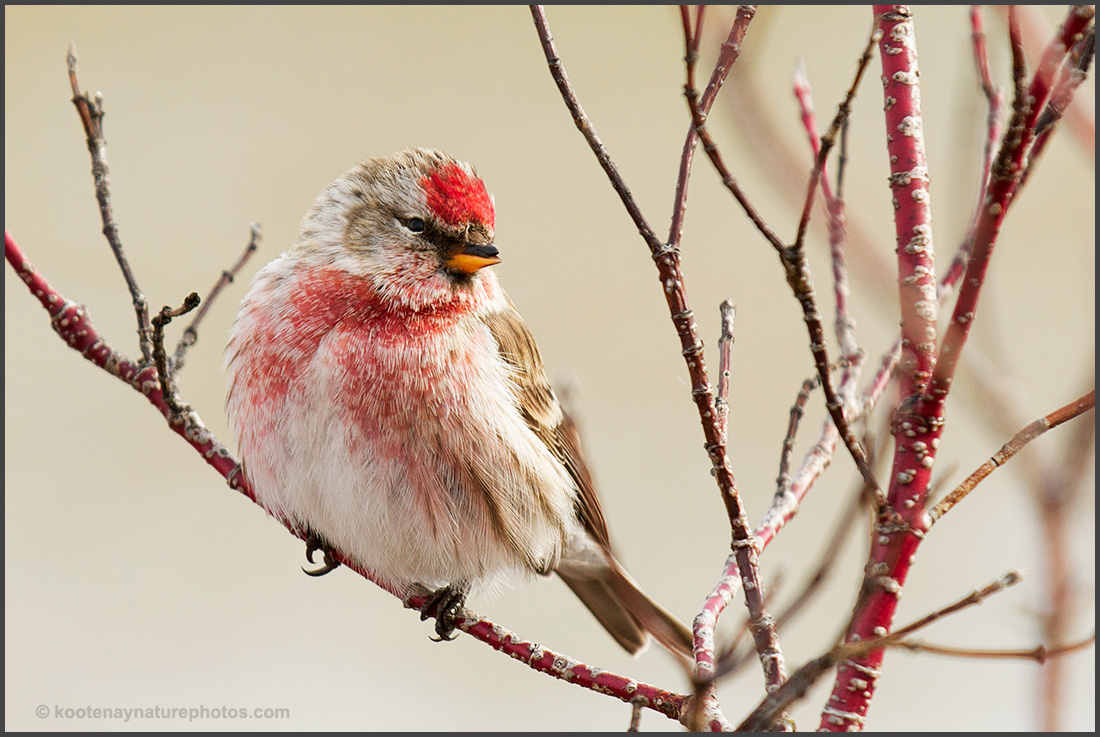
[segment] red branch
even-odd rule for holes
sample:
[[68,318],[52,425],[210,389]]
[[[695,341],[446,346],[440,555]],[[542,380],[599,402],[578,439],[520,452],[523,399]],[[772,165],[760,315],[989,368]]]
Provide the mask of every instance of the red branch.
[[[870,567],[846,637],[848,643],[888,634],[912,560],[928,526],[924,510],[935,451],[942,429],[942,419],[919,417],[911,411],[917,399],[926,389],[936,363],[936,319],[938,314],[927,163],[924,148],[916,48],[911,14],[907,6],[875,6],[874,13],[882,34],[879,43],[884,91],[887,148],[890,162],[897,243],[902,352],[898,375],[900,405],[894,417],[895,453],[887,498],[888,508],[881,511],[872,543]],[[861,728],[880,673],[884,650],[879,649],[845,661],[838,671],[834,687],[819,728],[832,731]]]
[[[937,309],[927,184],[928,174],[923,150],[917,66],[911,14],[906,6],[874,6],[884,35],[880,47],[883,70],[888,144],[894,193],[902,327],[902,360],[899,372],[900,404],[894,415],[895,454],[888,495],[889,508],[880,513],[861,597],[846,635],[847,642],[888,634],[914,556],[930,524],[925,509],[932,469],[944,422],[944,407],[960,354],[966,342],[995,241],[1013,195],[1017,192],[1035,136],[1036,123],[1048,100],[1062,60],[1092,22],[1093,10],[1080,6],[1071,11],[1057,38],[1049,45],[1030,84],[1025,85],[1021,63],[1016,63],[1017,90],[1013,117],[992,169],[985,200],[974,233],[974,246],[951,321],[937,355],[935,324]],[[842,664],[820,727],[831,730],[861,728],[874,693],[884,651],[876,650]]]
[[[84,306],[69,300],[54,289],[27,258],[9,231],[5,230],[5,253],[7,261],[50,315],[52,328],[68,345],[94,364],[140,392],[167,420],[172,413],[162,394],[155,367],[140,368],[100,337],[91,322]],[[252,491],[243,475],[236,472],[238,463],[225,447],[208,431],[197,417],[193,416],[181,422],[169,423],[170,428],[182,437],[220,474],[228,480],[230,486],[255,501]]]
[[[511,632],[487,620],[470,617],[460,617],[456,626],[475,638],[540,672],[600,693],[604,693],[628,703],[638,704],[663,714],[671,719],[680,720],[685,716],[686,697],[663,689],[581,663],[537,644],[523,640]],[[413,598],[406,605],[418,610],[426,600]]]
[[[193,411],[186,412],[181,421],[173,422],[171,412],[162,394],[155,367],[150,366],[142,369],[108,344],[95,330],[84,307],[68,299],[53,288],[28,259],[7,229],[5,235],[5,255],[8,262],[50,315],[52,327],[67,344],[94,364],[141,392],[168,421],[170,428],[182,437],[235,489],[254,502],[255,496],[236,459],[209,431]],[[680,719],[686,697],[587,665],[529,642],[465,610],[459,626],[473,637],[525,663],[533,669],[588,689],[613,696],[629,703],[637,703],[675,719]],[[331,558],[397,597],[403,594],[377,580],[371,572],[354,563],[339,551],[329,550]],[[407,607],[420,609],[426,601],[424,597],[411,597],[404,602]],[[280,519],[291,533],[305,541],[307,533]]]
[[968,264],[951,321],[947,329],[930,391],[932,403],[942,404],[953,380],[959,356],[969,335],[984,279],[1000,229],[1020,182],[1035,138],[1036,124],[1050,97],[1061,62],[1092,21],[1094,10],[1087,6],[1078,6],[1071,11],[1057,36],[1046,49],[1024,97],[1014,101],[1014,114],[992,170],[987,194],[975,232],[974,250]]

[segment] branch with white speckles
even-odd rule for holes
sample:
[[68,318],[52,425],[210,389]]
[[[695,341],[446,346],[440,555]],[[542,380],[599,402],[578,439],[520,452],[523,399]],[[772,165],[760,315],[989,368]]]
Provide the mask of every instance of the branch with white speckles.
[[[939,307],[933,249],[928,164],[925,156],[915,30],[908,6],[875,6],[884,93],[884,113],[897,246],[898,291],[901,320],[900,362],[896,373],[900,402],[894,416],[895,452],[886,502],[880,505],[864,587],[844,637],[847,642],[864,641],[889,631],[915,552],[928,528],[924,505],[941,426],[914,415],[912,407],[928,386],[937,357],[936,322]],[[851,658],[856,667],[840,670],[819,727],[828,731],[861,727],[875,690],[876,678],[862,679],[861,673],[879,673],[884,652],[879,648]],[[854,677],[868,682],[866,688],[852,688]]]
[[[543,646],[523,639],[506,629],[463,608],[459,613],[456,624],[457,628],[537,671],[578,686],[656,711],[672,719],[683,721],[685,717],[687,697],[623,676],[582,663],[562,654],[554,652]],[[428,600],[426,594],[407,598],[406,607],[420,610]]]
[[[140,367],[112,347],[96,331],[84,306],[68,299],[54,289],[29,260],[10,232],[5,231],[5,255],[8,262],[49,314],[52,327],[67,345],[91,362],[140,392],[167,420],[170,428],[186,440],[227,482],[229,486],[255,502],[254,494],[236,459],[220,441],[208,430],[195,411],[186,405],[178,420],[173,420],[174,414],[163,394],[155,366]],[[459,627],[477,639],[526,663],[531,668],[595,691],[608,694],[628,702],[639,697],[645,698],[644,706],[677,720],[681,718],[686,697],[587,665],[527,642],[491,623],[467,612]],[[331,558],[397,597],[401,594],[374,577],[371,572],[355,564],[339,551],[328,551]],[[309,534],[280,519],[291,533],[305,541]],[[406,599],[406,605],[420,610],[426,602],[425,597]]]
[[[192,293],[181,309],[166,308],[150,322],[146,311],[138,314],[149,326],[140,339],[143,352],[148,351],[148,361],[134,362],[112,347],[96,330],[84,306],[61,295],[37,270],[9,231],[5,230],[5,253],[7,261],[48,313],[51,325],[65,343],[85,358],[139,392],[164,416],[170,428],[186,440],[232,487],[254,502],[255,496],[239,462],[208,429],[195,411],[176,397],[170,381],[182,363],[185,352],[197,339],[197,326],[204,314],[201,310],[186,329],[173,357],[169,358],[164,348],[163,328],[169,320],[195,308],[199,297]],[[546,674],[659,712],[674,719],[684,719],[686,697],[593,667],[524,640],[467,611],[459,627],[474,637]],[[75,101],[89,138],[97,180],[97,192],[109,242],[122,267],[132,294],[138,289],[119,240],[106,189],[106,170],[102,155],[101,106],[88,95],[78,95]],[[248,245],[233,266],[223,272],[204,303],[206,307],[221,292],[256,249],[261,231],[253,224]],[[327,550],[327,556],[399,598],[403,595],[337,550]],[[308,532],[280,519],[291,533],[308,543]],[[403,603],[418,610],[424,607],[426,598],[409,597]],[[70,49],[69,63],[70,77],[75,90],[75,57]],[[135,306],[146,303],[135,298]]]
[[[887,134],[897,238],[899,300],[902,320],[901,359],[898,374],[900,403],[894,415],[895,454],[886,507],[879,516],[861,598],[845,638],[849,641],[863,641],[877,632],[888,632],[915,554],[931,523],[925,507],[937,450],[944,427],[944,407],[957,364],[971,327],[994,242],[1012,198],[1018,189],[1035,136],[1036,123],[1051,94],[1056,71],[1066,53],[1092,24],[1091,9],[1074,8],[1028,84],[1015,25],[1010,23],[1013,45],[1016,94],[1013,117],[993,165],[982,207],[973,230],[973,244],[952,319],[942,343],[937,346],[938,297],[935,278],[927,162],[924,151],[915,37],[910,10],[905,6],[875,6],[883,34],[881,49]],[[851,688],[856,669],[839,672],[821,726],[824,730],[860,727],[876,688],[873,678],[865,689]],[[861,668],[878,673],[884,651],[874,650],[855,660]],[[976,52],[981,67],[980,44]]]

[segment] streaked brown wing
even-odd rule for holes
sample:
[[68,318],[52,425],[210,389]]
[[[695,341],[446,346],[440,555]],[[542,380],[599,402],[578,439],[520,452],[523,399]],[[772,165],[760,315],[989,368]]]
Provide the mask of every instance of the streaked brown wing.
[[582,453],[579,434],[573,421],[564,413],[546,377],[538,348],[529,330],[516,309],[509,299],[507,308],[482,318],[497,341],[501,356],[515,368],[514,387],[522,415],[528,426],[566,468],[578,488],[576,511],[585,528],[603,547],[610,549],[608,530],[599,499]]

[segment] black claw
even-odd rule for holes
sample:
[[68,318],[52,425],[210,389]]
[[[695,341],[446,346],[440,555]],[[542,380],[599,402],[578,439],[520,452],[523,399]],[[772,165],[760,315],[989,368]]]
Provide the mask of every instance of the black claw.
[[330,558],[326,552],[324,565],[316,569],[308,569],[302,567],[303,572],[312,577],[318,577],[326,575],[340,566],[340,563]]
[[310,563],[314,563],[313,554],[319,550],[323,552],[324,556],[324,560],[323,565],[319,568],[311,570],[304,567],[301,568],[306,574],[315,577],[319,577],[325,575],[340,566],[340,563],[334,559],[325,547],[322,539],[317,535],[311,533],[307,536],[306,543],[306,558]]
[[465,604],[466,591],[461,588],[447,586],[432,593],[428,598],[421,611],[421,621],[425,620],[432,616],[436,618],[435,630],[438,636],[429,639],[438,642],[455,640],[455,631],[457,627],[458,612]]

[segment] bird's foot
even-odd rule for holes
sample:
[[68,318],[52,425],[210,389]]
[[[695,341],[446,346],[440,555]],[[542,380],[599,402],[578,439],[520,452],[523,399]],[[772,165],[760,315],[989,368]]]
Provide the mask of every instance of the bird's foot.
[[454,632],[457,626],[458,612],[464,605],[467,592],[464,587],[446,586],[430,594],[421,611],[421,621],[425,620],[432,616],[436,618],[435,630],[438,636],[430,639],[437,642],[455,640]]

